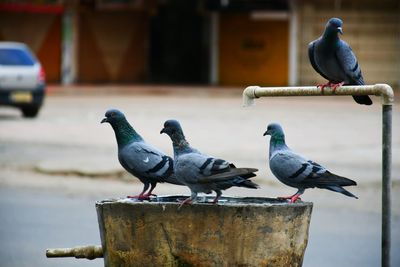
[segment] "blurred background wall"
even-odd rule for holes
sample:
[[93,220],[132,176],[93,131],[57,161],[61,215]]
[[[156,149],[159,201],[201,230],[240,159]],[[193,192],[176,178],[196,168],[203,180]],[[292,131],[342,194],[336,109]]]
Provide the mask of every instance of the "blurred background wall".
[[311,85],[323,81],[312,69],[308,61],[307,46],[309,42],[320,36],[327,20],[335,16],[344,19],[344,39],[351,45],[359,60],[367,83],[385,82],[395,87],[400,87],[400,2],[396,0],[188,0],[67,0],[4,1],[0,2],[0,41],[17,41],[27,43],[37,55],[45,68],[48,82],[68,84],[75,83],[130,83],[207,84],[229,86],[243,86],[253,84],[268,86],[301,85]]

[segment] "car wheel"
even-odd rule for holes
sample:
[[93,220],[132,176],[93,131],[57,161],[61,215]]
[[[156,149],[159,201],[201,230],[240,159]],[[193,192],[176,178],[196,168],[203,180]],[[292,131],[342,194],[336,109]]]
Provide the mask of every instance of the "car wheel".
[[37,116],[40,108],[40,106],[24,106],[26,107],[21,107],[21,111],[22,111],[24,117],[29,118],[33,118]]

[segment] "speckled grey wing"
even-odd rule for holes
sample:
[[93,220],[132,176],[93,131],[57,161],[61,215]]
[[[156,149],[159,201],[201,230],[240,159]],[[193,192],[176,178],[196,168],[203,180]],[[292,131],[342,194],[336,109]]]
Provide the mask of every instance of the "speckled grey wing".
[[321,75],[323,77],[328,80],[330,80],[322,71],[318,65],[315,59],[318,55],[315,52],[315,47],[317,43],[318,43],[320,39],[318,39],[309,43],[308,48],[308,54],[310,62],[315,71]]
[[180,156],[176,163],[179,164],[180,176],[184,176],[186,181],[190,183],[209,183],[223,181],[231,179],[232,177],[249,174],[249,173],[257,171],[257,169],[241,168],[236,168],[228,162],[222,159],[215,158],[199,153],[188,153]]
[[232,177],[241,176],[245,176],[251,174],[248,178],[256,176],[252,173],[258,171],[257,169],[249,168],[237,168],[232,164],[222,159],[215,158],[206,156],[207,155],[202,155],[202,160],[195,165],[198,167],[199,174],[198,183],[210,183],[224,181],[232,179]]
[[302,183],[305,179],[314,179],[319,177],[323,173],[327,170],[322,166],[312,161],[307,159],[300,155],[290,150],[282,150],[284,151],[279,151],[272,155],[270,161],[270,168],[274,175],[276,175],[278,179],[289,184],[290,185],[295,186]]
[[[336,52],[336,57],[346,76],[345,85],[363,85],[365,84],[361,70],[356,57],[351,48],[344,40],[340,40],[340,44]],[[354,100],[359,104],[370,105],[373,103],[371,99],[368,95],[363,95],[359,96],[353,96]]]
[[205,183],[218,182],[230,180],[234,177],[243,176],[244,180],[245,179],[256,176],[257,175],[253,174],[259,170],[255,168],[233,168],[231,167],[223,172],[215,174],[208,176],[206,176],[199,178],[198,182],[201,183]]
[[298,154],[290,150],[284,150],[286,151],[281,151],[271,158],[270,164],[271,170],[281,181],[290,186],[300,188],[312,188],[316,187],[329,189],[335,191],[339,191],[350,196],[355,196],[341,188],[337,188],[337,186],[344,186],[357,185],[354,181],[345,177],[339,176],[330,172],[325,168],[316,162],[309,160]]
[[202,155],[202,159],[196,164],[199,169],[199,172],[201,175],[208,176],[216,174],[223,172],[229,168],[230,167],[230,163],[224,160],[211,157],[210,157],[206,155]]
[[185,176],[185,181],[192,183],[197,183],[198,179],[205,176],[209,176],[213,174],[219,173],[228,168],[229,168],[229,163],[223,160],[213,158],[196,151],[184,154],[179,156],[176,161],[177,167],[179,171],[180,175],[178,176]]
[[122,165],[132,171],[136,175],[140,175],[151,178],[155,179],[160,182],[165,182],[168,177],[173,174],[173,162],[172,158],[171,158],[152,146],[144,142],[134,142],[124,147],[119,153],[119,159]]
[[362,85],[365,83],[364,82],[360,66],[359,65],[356,57],[351,48],[345,41],[341,40],[340,39],[340,44],[337,49],[336,52],[336,57],[340,66],[347,77],[346,82],[346,84],[358,85]]

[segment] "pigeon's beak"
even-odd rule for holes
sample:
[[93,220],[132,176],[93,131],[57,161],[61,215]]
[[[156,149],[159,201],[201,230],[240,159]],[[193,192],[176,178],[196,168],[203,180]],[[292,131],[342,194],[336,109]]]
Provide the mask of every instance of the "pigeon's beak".
[[163,128],[160,132],[160,134],[166,133],[165,130],[165,128]]
[[103,118],[101,122],[102,123],[108,122],[108,119],[107,118]]
[[343,31],[342,27],[339,27],[337,28],[339,33],[343,35]]
[[270,134],[268,130],[265,132],[264,132],[263,136],[269,135]]

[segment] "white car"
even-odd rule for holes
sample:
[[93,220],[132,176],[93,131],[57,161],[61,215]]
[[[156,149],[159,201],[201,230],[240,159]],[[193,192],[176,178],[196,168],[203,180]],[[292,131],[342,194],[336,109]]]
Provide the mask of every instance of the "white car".
[[24,43],[10,42],[0,42],[0,105],[4,105],[13,106],[21,109],[24,117],[36,117],[43,103],[45,95],[45,73],[40,63],[28,47]]

